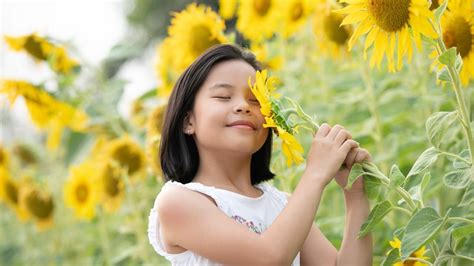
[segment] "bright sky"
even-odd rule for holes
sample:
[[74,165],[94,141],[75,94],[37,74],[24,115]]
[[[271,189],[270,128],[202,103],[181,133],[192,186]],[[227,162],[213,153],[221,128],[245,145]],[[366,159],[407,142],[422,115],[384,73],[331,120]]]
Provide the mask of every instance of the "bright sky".
[[[127,28],[124,10],[124,0],[0,0],[0,36],[7,35],[17,36],[34,32],[53,37],[59,40],[73,43],[78,49],[80,56],[90,64],[95,65],[107,55],[110,48],[121,39]],[[119,111],[123,116],[128,116],[128,107],[132,100],[145,91],[156,85],[153,72],[153,55],[147,55],[126,65],[118,75],[130,82],[125,89],[125,93],[119,105]],[[13,52],[7,48],[2,38],[0,42],[0,78],[17,79],[25,79],[34,83],[44,81],[49,75],[48,70],[44,64],[35,64],[26,54]],[[10,142],[16,136],[26,137],[25,132],[31,132],[33,128],[29,121],[29,117],[22,103],[18,102],[11,111],[0,107],[0,124],[5,117],[5,113],[9,112],[15,122],[15,127],[7,129],[4,125],[0,125],[0,141]]]

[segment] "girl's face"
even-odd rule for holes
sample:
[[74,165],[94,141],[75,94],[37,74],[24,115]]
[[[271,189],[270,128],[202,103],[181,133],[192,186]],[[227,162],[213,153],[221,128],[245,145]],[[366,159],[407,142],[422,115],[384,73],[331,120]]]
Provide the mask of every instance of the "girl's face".
[[185,124],[185,132],[191,132],[192,133],[199,150],[229,151],[236,153],[244,153],[250,155],[256,152],[263,146],[268,134],[268,128],[263,128],[264,118],[260,111],[260,106],[256,98],[252,93],[248,85],[248,79],[251,78],[252,85],[255,80],[256,71],[253,67],[244,61],[240,60],[228,60],[215,65],[208,75],[205,81],[197,92],[193,109],[189,114],[189,122]]

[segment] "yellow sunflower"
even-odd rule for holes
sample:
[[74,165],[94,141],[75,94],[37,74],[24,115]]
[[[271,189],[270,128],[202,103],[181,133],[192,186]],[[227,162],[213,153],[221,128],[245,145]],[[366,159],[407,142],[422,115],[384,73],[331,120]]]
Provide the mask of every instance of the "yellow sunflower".
[[443,40],[447,48],[456,47],[457,51],[461,56],[463,60],[462,68],[460,74],[461,81],[464,86],[467,86],[470,80],[474,75],[474,24],[473,9],[471,5],[471,1],[452,0],[448,2],[448,10],[446,10],[441,19],[441,24]]
[[235,16],[235,12],[238,4],[238,0],[219,0],[219,13],[223,19],[228,20],[234,17]]
[[[403,262],[400,261],[393,264],[393,266],[421,266],[428,265],[428,264],[418,261],[410,260]],[[426,253],[426,247],[424,246],[417,251],[411,254],[410,257],[426,260],[430,258],[423,255]],[[390,244],[392,248],[395,248],[401,250],[401,242],[396,236],[393,241],[389,241]]]
[[117,211],[120,207],[125,195],[125,190],[124,183],[122,177],[122,171],[117,167],[112,166],[109,162],[102,165],[100,172],[98,176],[100,185],[100,192],[101,198],[100,200],[106,212],[111,213]]
[[41,231],[45,230],[49,228],[53,225],[53,217],[55,204],[54,203],[51,193],[47,192],[43,190],[30,182],[21,190],[19,198],[20,203],[27,212],[29,217],[33,218],[36,223],[38,230]]
[[112,164],[118,166],[122,169],[125,170],[129,177],[132,184],[136,182],[138,177],[143,177],[144,173],[146,169],[146,160],[145,155],[142,149],[139,144],[135,142],[132,138],[127,135],[122,137],[111,141],[107,144],[106,151],[106,160],[111,160]]
[[282,21],[282,31],[283,37],[288,38],[299,30],[307,21],[308,16],[313,12],[312,8],[314,4],[313,4],[311,0],[288,0],[286,1],[282,1],[282,5],[281,10],[283,18]]
[[[367,34],[364,50],[364,58],[366,58],[366,51],[373,46],[372,56],[370,62],[371,67],[377,65],[379,69],[382,61],[385,55],[388,63],[388,70],[391,72],[401,69],[403,58],[406,54],[410,62],[413,51],[412,38],[418,49],[421,49],[421,34],[431,38],[436,38],[436,33],[430,23],[430,19],[433,19],[433,14],[429,9],[429,2],[426,0],[342,0],[341,2],[349,4],[336,12],[347,15],[340,25],[346,25],[358,23],[349,41],[349,50],[351,50],[356,40],[362,35]],[[397,52],[397,59],[395,63],[394,57],[395,49]]]
[[286,158],[287,166],[290,167],[292,163],[299,164],[303,162],[304,162],[304,157],[303,159],[302,154],[304,151],[303,147],[302,147],[293,135],[287,132],[279,127],[277,127],[278,133],[279,138],[282,140],[282,151]]
[[79,66],[77,61],[71,58],[64,47],[60,45],[54,44],[49,40],[34,33],[19,37],[4,36],[5,41],[10,47],[12,49],[19,52],[24,51],[34,58],[36,62],[44,61],[49,63],[52,69],[56,72],[66,74],[70,73],[75,68]]
[[248,81],[250,89],[259,102],[260,106],[261,113],[266,117],[271,117],[272,113],[271,97],[279,97],[275,92],[275,86],[274,86],[277,81],[276,77],[267,77],[269,72],[265,69],[266,70],[258,71],[256,73],[256,81],[252,86],[250,79]]
[[14,145],[12,149],[12,154],[14,154],[20,161],[23,166],[28,166],[37,164],[38,160],[38,157],[32,149],[32,148],[25,144],[20,143],[15,145]]
[[158,79],[160,83],[157,90],[157,96],[159,97],[168,98],[170,95],[173,88],[174,84],[180,74],[181,68],[178,72],[178,63],[174,55],[178,52],[174,46],[173,48],[173,43],[172,39],[168,37],[163,42],[158,45],[156,49],[155,70],[155,74]]
[[273,34],[279,30],[279,20],[281,12],[281,0],[246,0],[240,2],[237,13],[238,13],[237,28],[245,37],[253,42],[261,42],[272,37]]
[[177,68],[177,72],[180,73],[187,67],[202,53],[207,49],[216,44],[226,43],[227,40],[224,34],[225,26],[224,21],[212,10],[204,5],[198,5],[192,3],[179,13],[174,13],[168,32],[173,53],[172,53],[174,64]]
[[87,119],[87,115],[83,112],[66,103],[59,101],[40,88],[34,86],[28,82],[16,80],[0,80],[0,94],[6,94],[12,107],[19,95],[23,97],[33,123],[40,128],[45,129],[49,132],[48,137],[48,148],[55,150],[59,145],[63,129],[68,127],[76,131],[83,131],[85,127]]
[[305,160],[302,158],[303,148],[298,142],[294,136],[285,130],[288,126],[282,115],[275,107],[279,104],[273,103],[279,96],[279,95],[275,93],[275,88],[274,84],[278,81],[275,77],[268,77],[267,69],[262,71],[257,71],[255,83],[252,86],[250,77],[248,81],[250,89],[259,102],[261,107],[260,110],[265,119],[264,127],[274,129],[277,134],[282,141],[282,151],[286,158],[287,164],[290,167],[292,163],[299,164]]
[[8,169],[9,165],[9,156],[6,149],[0,144],[0,168]]
[[340,14],[332,12],[338,6],[325,3],[318,3],[313,14],[313,31],[316,37],[319,50],[327,53],[334,58],[339,58],[343,55],[347,55],[348,45],[348,41],[352,33],[352,27],[349,25],[340,26],[344,18],[344,16]]
[[160,162],[159,159],[159,147],[161,138],[161,134],[162,126],[167,105],[165,104],[161,104],[156,107],[151,113],[148,120],[147,124],[146,143],[147,144],[146,151],[146,156],[149,164],[154,173],[157,177],[162,175]]
[[23,180],[17,181],[11,178],[9,171],[5,168],[0,168],[0,202],[4,202],[8,206],[14,211],[19,221],[24,222],[28,219],[28,213],[20,203],[20,193],[23,188],[25,183]]
[[73,208],[76,216],[81,219],[90,220],[95,216],[96,206],[99,200],[99,196],[97,182],[97,164],[95,163],[87,161],[79,165],[71,167],[69,179],[65,184],[64,191],[65,202],[68,207]]

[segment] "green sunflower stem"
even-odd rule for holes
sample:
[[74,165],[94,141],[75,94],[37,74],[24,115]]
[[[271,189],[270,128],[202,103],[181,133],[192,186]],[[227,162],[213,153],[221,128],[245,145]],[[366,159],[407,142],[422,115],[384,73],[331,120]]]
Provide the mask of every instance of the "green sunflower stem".
[[[451,84],[453,88],[455,93],[458,106],[461,116],[461,123],[468,145],[470,152],[471,162],[474,162],[474,141],[472,133],[470,126],[470,114],[466,102],[460,80],[459,73],[455,65],[446,65],[450,76]],[[447,51],[447,49],[442,38],[442,37],[438,31],[439,36],[437,40],[437,50],[439,55],[441,55]],[[474,169],[474,165],[470,167]]]
[[103,255],[104,261],[104,265],[108,266],[111,265],[111,261],[110,244],[108,236],[107,227],[106,214],[102,208],[100,208],[99,219],[99,231],[101,242],[102,248],[104,253]]

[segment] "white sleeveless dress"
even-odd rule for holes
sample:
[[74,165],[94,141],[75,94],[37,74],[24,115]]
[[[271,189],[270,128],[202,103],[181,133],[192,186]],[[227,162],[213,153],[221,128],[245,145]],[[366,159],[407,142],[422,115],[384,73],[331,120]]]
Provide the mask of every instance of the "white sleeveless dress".
[[[264,181],[254,186],[263,190],[263,195],[257,198],[248,197],[234,192],[209,186],[194,182],[184,184],[174,181],[167,181],[163,186],[161,190],[162,192],[170,186],[182,186],[192,190],[200,192],[213,198],[217,204],[217,207],[229,217],[246,226],[252,231],[259,234],[268,228],[283,209],[287,202],[286,194]],[[156,208],[156,204],[159,194],[157,195],[149,215],[148,234],[149,242],[157,253],[171,262],[171,265],[191,265],[210,266],[223,265],[196,254],[189,250],[175,254],[168,253],[165,249],[160,234],[158,216]],[[299,251],[291,266],[300,266],[300,254]]]

